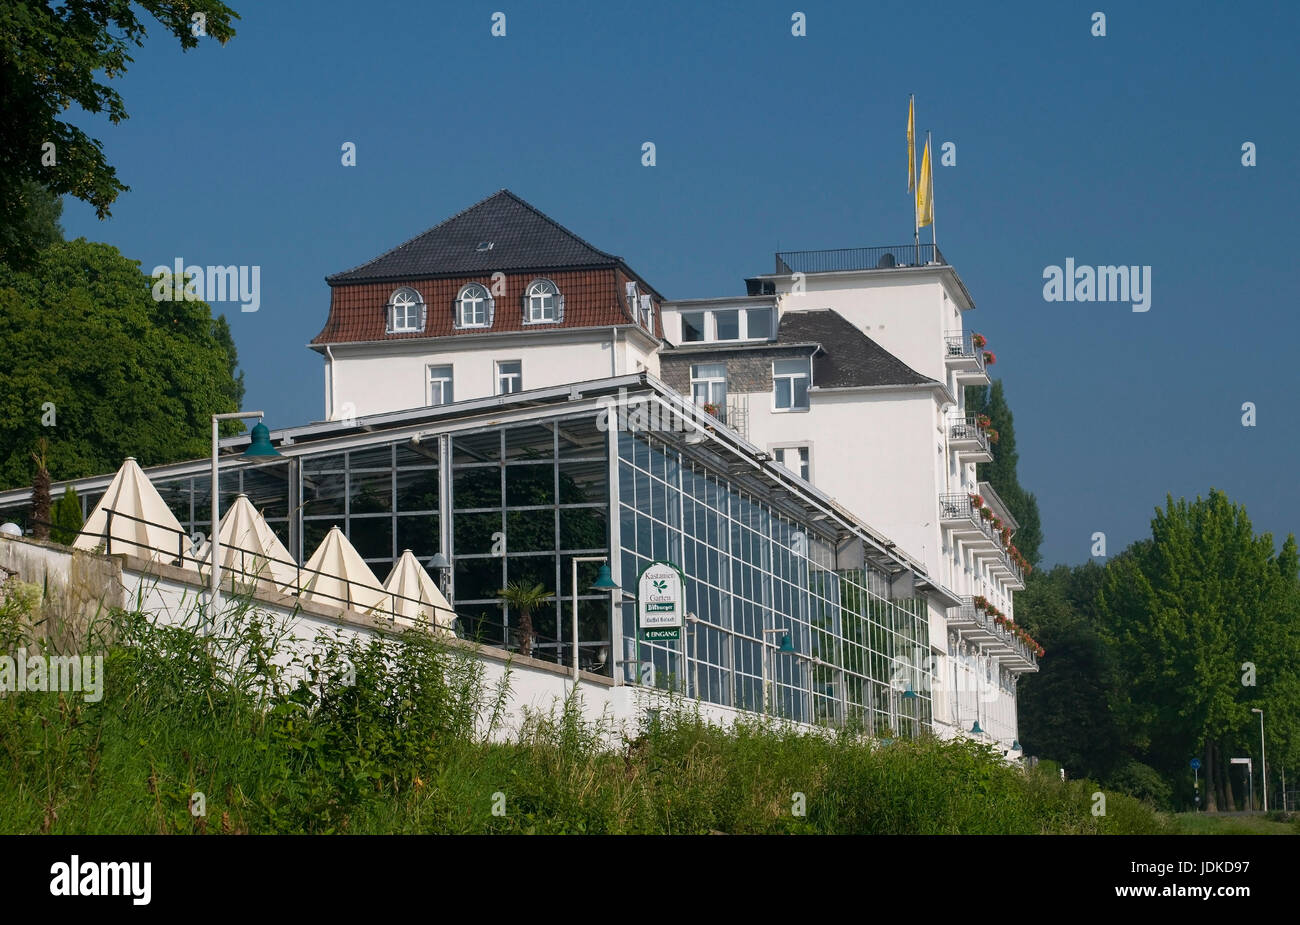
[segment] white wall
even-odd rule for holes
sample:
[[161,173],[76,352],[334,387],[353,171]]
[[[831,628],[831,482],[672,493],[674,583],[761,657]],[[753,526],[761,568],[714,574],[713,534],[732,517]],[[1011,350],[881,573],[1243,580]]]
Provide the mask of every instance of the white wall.
[[[418,408],[428,404],[427,368],[432,365],[453,365],[455,401],[489,397],[497,394],[496,361],[521,361],[523,390],[529,390],[611,377],[646,370],[657,376],[659,371],[658,354],[648,337],[617,328],[617,346],[611,358],[612,328],[593,328],[559,332],[525,332],[508,336],[480,335],[378,344],[334,346],[332,403],[328,405],[329,418],[336,421],[349,415],[360,416]],[[327,359],[326,381],[328,389],[330,378]]]

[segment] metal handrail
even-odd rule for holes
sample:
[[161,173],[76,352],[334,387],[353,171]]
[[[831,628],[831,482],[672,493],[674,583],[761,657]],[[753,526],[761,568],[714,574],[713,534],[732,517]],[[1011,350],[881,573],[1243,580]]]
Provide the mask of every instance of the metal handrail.
[[904,268],[935,264],[948,265],[937,245],[909,243],[902,245],[836,249],[776,252],[775,257],[776,274]]

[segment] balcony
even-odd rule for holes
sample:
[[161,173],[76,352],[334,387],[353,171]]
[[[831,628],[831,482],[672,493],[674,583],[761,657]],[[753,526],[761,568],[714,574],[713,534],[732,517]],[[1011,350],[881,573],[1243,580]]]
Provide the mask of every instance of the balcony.
[[990,523],[982,518],[980,511],[967,493],[943,493],[939,497],[940,524],[955,537],[961,539],[973,548],[986,554],[993,552],[999,546],[1000,540],[996,538]]
[[1036,652],[1032,651],[1026,643],[1017,638],[1013,641],[1012,652],[1001,661],[1008,670],[1015,672],[1037,672],[1038,668]]
[[950,629],[959,630],[964,638],[985,645],[996,644],[1000,638],[1000,632],[989,615],[974,606],[972,597],[963,597],[960,606],[949,608],[946,615],[947,624]]
[[984,348],[975,345],[973,332],[950,332],[945,337],[945,363],[954,373],[959,383],[969,385],[982,384],[987,385],[990,381],[986,369]]
[[844,272],[862,270],[891,269],[948,264],[935,244],[912,244],[903,245],[827,250],[778,252],[775,256],[775,273],[779,275],[794,273]]
[[991,462],[993,457],[988,436],[984,429],[978,426],[974,415],[950,416],[947,424],[950,447],[956,452],[960,463],[976,463]]

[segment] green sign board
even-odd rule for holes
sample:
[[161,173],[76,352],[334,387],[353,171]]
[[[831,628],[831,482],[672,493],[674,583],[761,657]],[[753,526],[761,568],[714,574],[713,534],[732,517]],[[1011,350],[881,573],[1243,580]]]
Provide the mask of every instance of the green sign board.
[[669,562],[657,561],[649,564],[640,573],[637,586],[638,622],[641,638],[648,641],[680,640],[685,614],[684,579],[680,571]]

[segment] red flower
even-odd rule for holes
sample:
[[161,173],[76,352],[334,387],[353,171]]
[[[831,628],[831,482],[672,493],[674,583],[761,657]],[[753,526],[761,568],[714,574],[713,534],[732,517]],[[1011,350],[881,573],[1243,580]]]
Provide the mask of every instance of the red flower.
[[977,349],[982,349],[986,346],[987,342],[986,338],[982,334],[976,333],[972,333],[972,344]]
[[995,364],[997,360],[996,355],[991,351],[984,351],[984,359],[986,366]]

